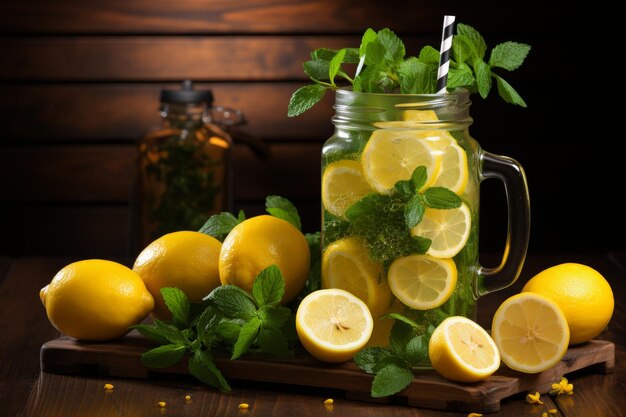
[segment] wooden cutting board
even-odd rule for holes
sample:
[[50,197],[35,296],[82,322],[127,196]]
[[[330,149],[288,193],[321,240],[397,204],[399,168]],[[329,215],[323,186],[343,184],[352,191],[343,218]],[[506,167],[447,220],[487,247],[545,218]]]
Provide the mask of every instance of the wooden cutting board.
[[[256,355],[248,355],[234,361],[218,356],[214,357],[217,366],[228,380],[242,380],[327,388],[344,390],[347,398],[375,402],[402,402],[410,406],[443,410],[486,413],[499,411],[501,400],[516,394],[539,391],[542,395],[550,391],[551,385],[567,373],[585,368],[604,373],[612,372],[615,360],[615,347],[612,342],[594,340],[582,345],[570,348],[560,363],[551,369],[538,374],[528,375],[509,370],[504,366],[495,374],[479,383],[469,384],[456,383],[445,380],[433,371],[425,371],[417,374],[410,385],[392,398],[375,399],[370,396],[372,376],[363,372],[351,362],[336,365],[324,364],[303,353],[287,359]],[[118,341],[103,343],[93,343],[79,342],[71,338],[63,337],[47,342],[41,347],[41,371],[52,373],[75,374],[96,372],[109,376],[147,379],[157,374],[169,374],[188,375],[187,366],[185,360],[167,369],[146,369],[139,361],[141,354],[155,346],[140,334],[134,331]]]

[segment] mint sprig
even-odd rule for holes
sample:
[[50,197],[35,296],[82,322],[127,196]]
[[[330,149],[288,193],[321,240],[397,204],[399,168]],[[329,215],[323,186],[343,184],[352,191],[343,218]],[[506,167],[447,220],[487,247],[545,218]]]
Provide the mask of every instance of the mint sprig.
[[[288,106],[288,116],[293,117],[302,114],[320,101],[328,90],[335,90],[345,85],[351,86],[354,92],[380,93],[423,94],[435,93],[439,54],[438,50],[428,45],[424,46],[417,57],[405,57],[406,51],[402,40],[389,29],[385,28],[377,32],[369,27],[363,34],[359,48],[345,48],[338,50],[323,48],[314,50],[311,54],[312,59],[303,64],[304,72],[314,83],[300,88],[293,93]],[[511,41],[498,44],[490,52],[486,61],[488,46],[479,31],[468,25],[459,23],[452,41],[452,55],[447,83],[447,89],[464,88],[486,99],[491,90],[493,78],[496,82],[498,93],[506,102],[526,107],[526,103],[510,84],[492,70],[496,68],[512,71],[520,67],[532,47],[526,44]],[[351,79],[344,65],[357,64],[355,75]]]

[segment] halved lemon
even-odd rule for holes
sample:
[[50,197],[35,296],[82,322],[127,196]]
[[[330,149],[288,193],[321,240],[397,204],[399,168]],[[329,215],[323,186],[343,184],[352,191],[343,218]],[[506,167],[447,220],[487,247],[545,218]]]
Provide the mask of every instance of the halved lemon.
[[410,255],[395,260],[391,265],[387,275],[389,285],[393,294],[404,304],[412,308],[422,310],[432,309],[440,306],[449,299],[456,285],[458,275],[456,265],[452,259],[441,259],[426,255]]
[[322,260],[321,283],[323,288],[338,288],[348,291],[366,303],[372,315],[376,318],[385,313],[391,302],[391,292],[383,276],[383,267],[370,259],[368,250],[360,239],[356,237],[348,237],[332,243],[324,251]]
[[441,156],[435,152],[423,137],[423,131],[417,130],[397,130],[381,129],[373,132],[362,154],[362,168],[367,181],[378,193],[389,194],[397,181],[410,179],[412,172],[419,166],[426,166],[428,178],[424,187],[428,187],[432,185],[439,172],[441,161]]
[[324,171],[322,179],[322,202],[325,209],[337,216],[343,217],[346,210],[357,201],[368,194],[373,191],[364,177],[360,162],[349,160],[341,160],[328,165]]
[[470,319],[459,316],[454,316],[446,319],[434,330],[429,342],[429,358],[434,369],[447,379],[462,382],[477,382],[493,374],[500,367],[500,354],[494,341],[482,327]]
[[345,290],[332,288],[315,291],[306,296],[301,302],[296,313],[296,328],[299,339],[306,350],[313,356],[321,361],[335,363],[347,361],[353,358],[356,353],[365,346],[371,335],[373,328],[373,321],[370,311],[363,301]]
[[510,297],[501,304],[494,316],[492,326],[492,336],[499,350],[503,361],[509,368],[526,373],[536,373],[544,371],[556,365],[563,357],[568,347],[570,334],[567,322],[563,313],[556,303],[546,297],[533,293],[526,292]]
[[451,258],[458,254],[465,245],[469,237],[471,229],[471,214],[467,205],[463,202],[461,206],[455,209],[437,209],[427,208],[421,221],[411,231],[411,236],[420,236],[425,237],[431,240],[431,245],[426,254],[437,258]]

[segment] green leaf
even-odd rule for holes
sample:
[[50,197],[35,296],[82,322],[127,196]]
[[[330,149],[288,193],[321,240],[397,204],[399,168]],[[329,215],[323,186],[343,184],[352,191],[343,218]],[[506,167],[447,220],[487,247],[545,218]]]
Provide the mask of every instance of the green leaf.
[[470,59],[472,55],[472,49],[470,46],[470,40],[462,35],[454,35],[452,43],[452,55],[456,63],[460,64],[464,63]]
[[439,51],[431,46],[427,45],[420,50],[419,57],[419,61],[426,64],[430,64],[439,65],[440,55]]
[[269,214],[287,221],[299,230],[301,230],[301,219],[297,209],[293,203],[284,197],[274,195],[266,196],[265,204],[266,210]]
[[148,338],[153,341],[159,344],[165,344],[169,343],[168,339],[164,337],[158,328],[154,325],[140,324],[130,326],[130,328],[135,329]]
[[268,327],[262,326],[259,332],[258,343],[263,352],[276,356],[290,356],[293,354],[289,349],[288,343],[281,331],[277,328]]
[[163,368],[171,366],[180,361],[184,355],[186,350],[185,345],[177,344],[166,344],[168,345],[163,345],[150,350],[142,354],[140,360],[141,364],[147,367],[158,368]]
[[240,288],[233,285],[223,285],[216,288],[205,298],[217,306],[225,316],[232,318],[240,318],[247,321],[255,315],[257,308],[251,296]]
[[423,194],[424,202],[428,207],[435,209],[452,209],[460,207],[462,203],[461,199],[455,192],[443,187],[432,187],[425,190]]
[[306,284],[306,289],[309,293],[321,288],[321,253],[320,232],[316,232],[314,233],[309,233],[305,234],[305,238],[309,247],[310,255],[310,268]]
[[428,358],[428,338],[424,335],[420,335],[414,337],[407,343],[405,353],[405,357],[408,362],[412,365],[417,365],[425,362]]
[[254,281],[252,291],[253,296],[256,302],[260,307],[268,305],[271,306],[277,305],[281,300],[285,291],[285,282],[282,274],[277,265],[271,265],[261,271]]
[[412,252],[410,253],[415,253],[424,254],[430,247],[432,243],[433,242],[429,239],[425,237],[419,236],[412,236],[412,242],[411,246]]
[[328,61],[320,59],[316,59],[307,61],[303,64],[304,72],[310,77],[315,80],[327,80],[329,73],[329,68],[330,66]]
[[489,65],[506,69],[507,70],[512,71],[521,66],[528,54],[531,48],[530,45],[509,41],[497,45],[492,49],[489,61]]
[[478,91],[482,98],[486,98],[490,92],[491,86],[491,70],[488,64],[481,60],[475,60],[473,65],[476,76],[476,80]]
[[178,288],[169,287],[165,287],[160,289],[161,294],[168,309],[172,314],[173,320],[179,328],[183,328],[187,326],[189,317],[190,305],[189,301],[185,293]]
[[475,80],[474,75],[470,67],[466,63],[462,63],[456,68],[450,68],[447,80],[447,86],[448,90],[452,90],[459,87],[464,87],[471,88],[475,84]]
[[343,59],[343,63],[351,64],[355,64],[359,63],[360,57],[359,52],[360,54],[359,48],[344,48],[345,52],[346,51],[345,55]]
[[398,72],[400,75],[400,86],[402,94],[417,94],[430,93],[431,91],[432,84],[431,80],[432,70],[429,65],[419,61],[417,58],[412,57],[402,62],[398,68]]
[[389,364],[379,371],[374,378],[371,389],[371,396],[376,398],[388,396],[398,393],[412,382],[414,377],[413,373],[409,370],[398,366],[394,364]]
[[199,318],[196,326],[198,335],[198,339],[202,341],[206,348],[210,348],[212,343],[213,338],[224,315],[212,305],[208,305]]
[[383,366],[381,366],[387,359],[393,356],[393,352],[387,348],[383,347],[369,347],[358,351],[354,358],[355,364],[362,370],[370,374],[374,374],[380,370]]
[[508,103],[518,105],[525,108],[527,106],[525,102],[522,98],[511,85],[499,76],[493,73],[491,74],[496,80],[497,87],[499,95]]
[[274,328],[279,329],[285,325],[289,319],[291,315],[291,311],[289,308],[281,306],[271,307],[273,306],[264,306],[259,309],[258,315],[264,327],[270,328]]
[[[235,218],[232,213],[227,212],[223,212],[219,214],[212,215],[199,230],[200,233],[204,233],[217,239],[223,241],[230,231],[243,220]],[[243,211],[240,211],[240,215],[243,216]]]
[[215,365],[208,353],[198,350],[190,357],[188,367],[190,374],[192,375],[202,382],[218,389],[224,392],[230,392],[231,388],[219,370]]
[[324,97],[327,87],[319,84],[312,84],[300,88],[293,93],[290,99],[288,107],[288,116],[293,117],[297,116],[308,110],[320,101]]
[[415,190],[419,192],[426,182],[428,177],[427,170],[426,166],[418,166],[413,170],[411,177],[411,182]]
[[337,50],[335,50],[327,48],[319,48],[311,52],[311,56],[312,60],[320,59],[325,61],[330,62],[337,52]]
[[377,39],[377,35],[375,31],[373,29],[369,28],[364,32],[359,49],[359,57],[365,56],[367,52],[367,48],[370,43],[375,41]]
[[415,188],[413,184],[410,180],[399,180],[394,184],[394,188],[400,195],[406,199],[408,199],[412,197],[415,193]]
[[215,334],[228,344],[234,344],[238,337],[242,326],[244,322],[238,320],[222,319],[217,326]]
[[154,320],[154,323],[159,334],[168,341],[173,344],[180,344],[187,345],[189,342],[184,333],[175,327],[164,322],[159,320]]
[[256,317],[252,317],[249,321],[242,326],[237,340],[233,348],[233,352],[230,360],[234,360],[238,358],[246,352],[256,339],[260,327],[261,321]]
[[392,319],[399,320],[407,324],[413,328],[414,329],[420,328],[419,327],[419,325],[413,320],[401,314],[397,313],[389,313],[382,316],[381,315],[381,319]]
[[329,72],[328,74],[330,82],[334,85],[334,79],[338,72],[340,68],[344,58],[346,54],[346,49],[341,49],[331,60],[329,66]]
[[390,62],[398,64],[402,61],[405,55],[405,47],[402,41],[394,32],[387,28],[384,28],[378,32],[377,37],[378,41],[381,43],[385,50],[385,59]]
[[404,211],[404,217],[406,226],[410,229],[414,228],[418,224],[420,223],[423,217],[425,210],[424,200],[422,196],[418,194],[416,194],[407,202]]
[[385,52],[386,54],[385,48],[381,43],[378,38],[368,44],[366,49],[365,60],[365,64],[369,66],[371,65],[374,66],[384,61],[385,57]]
[[472,27],[466,24],[459,23],[457,26],[457,33],[462,36],[467,40],[468,45],[471,49],[475,58],[482,60],[484,59],[485,54],[487,47],[485,41],[478,31]]
[[243,210],[240,210],[238,213],[238,218],[237,218],[239,223],[243,222],[246,219],[245,214]]
[[400,320],[396,320],[393,326],[390,334],[389,345],[392,350],[398,355],[402,357],[404,356],[408,342],[415,336],[415,330],[412,325]]

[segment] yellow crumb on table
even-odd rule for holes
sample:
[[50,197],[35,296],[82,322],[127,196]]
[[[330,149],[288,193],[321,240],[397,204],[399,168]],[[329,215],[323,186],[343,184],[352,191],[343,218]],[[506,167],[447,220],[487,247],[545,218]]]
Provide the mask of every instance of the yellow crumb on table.
[[105,383],[107,384],[104,384],[104,389],[107,390],[112,390],[114,389],[114,385],[109,383]]
[[536,394],[529,393],[526,397],[526,401],[531,404],[535,404],[534,403],[543,405],[544,404],[542,400],[540,398],[540,393],[538,392],[534,393]]
[[557,410],[555,409],[549,409],[548,412],[550,414],[557,414]]
[[249,408],[249,404],[247,403],[240,403],[238,407],[241,409],[247,409]]
[[161,408],[164,408],[166,406],[166,402],[162,401],[160,401],[156,404]]
[[325,406],[326,405],[331,405],[335,402],[334,401],[332,398],[329,398],[324,401]]
[[467,417],[481,417],[484,415],[479,413],[475,413],[471,412],[473,413],[469,413]]
[[185,394],[185,400],[189,401],[190,399],[191,401],[191,397],[188,393],[186,396]]

